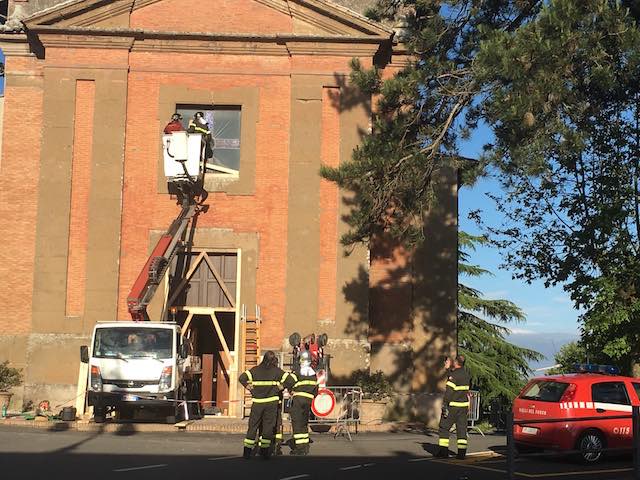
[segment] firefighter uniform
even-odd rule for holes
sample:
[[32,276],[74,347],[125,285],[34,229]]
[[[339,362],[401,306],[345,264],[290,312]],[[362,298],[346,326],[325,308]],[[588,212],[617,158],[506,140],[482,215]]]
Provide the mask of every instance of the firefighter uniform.
[[205,160],[212,158],[213,152],[211,144],[212,134],[202,112],[197,112],[189,122],[187,131],[190,133],[198,133],[202,135],[202,145],[204,149],[204,156]]
[[293,397],[290,412],[293,433],[294,447],[291,453],[294,455],[306,455],[309,451],[309,438],[308,425],[311,406],[313,400],[318,391],[317,378],[314,372],[310,368],[306,373],[304,367],[302,371],[305,375],[301,374],[297,376],[292,393]]
[[470,382],[470,377],[467,371],[462,367],[452,370],[448,377],[443,403],[443,412],[439,426],[439,449],[438,456],[443,457],[448,457],[450,429],[455,423],[456,429],[458,459],[464,459],[466,454],[468,444],[467,437],[467,432],[469,401],[468,394]]
[[260,430],[261,434],[258,443],[261,455],[265,458],[270,457],[271,447],[275,438],[279,399],[283,384],[290,375],[276,366],[268,365],[264,362],[242,373],[239,378],[239,382],[244,386],[251,389],[252,395],[252,405],[249,419],[248,430],[244,442],[244,457],[249,458],[252,450],[256,445],[256,436]]

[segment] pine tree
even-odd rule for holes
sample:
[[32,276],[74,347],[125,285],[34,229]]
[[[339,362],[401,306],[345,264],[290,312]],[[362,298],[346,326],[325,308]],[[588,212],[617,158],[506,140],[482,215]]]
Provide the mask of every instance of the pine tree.
[[[547,286],[562,284],[577,308],[585,311],[581,318],[583,340],[640,377],[640,81],[640,2],[632,0],[380,0],[369,13],[372,18],[402,20],[404,27],[400,38],[414,61],[392,78],[381,82],[379,72],[353,64],[352,82],[368,93],[380,93],[372,131],[353,155],[353,159],[337,168],[322,168],[321,175],[356,193],[353,210],[348,219],[351,229],[342,239],[344,243],[367,242],[380,232],[413,245],[423,241],[422,218],[435,202],[434,186],[442,170],[462,167],[458,150],[461,142],[481,124],[488,126],[494,139],[486,145],[482,163],[498,176],[503,190],[493,195],[504,220],[503,224],[485,226],[516,276],[526,281],[542,279]],[[474,216],[482,222],[481,211]]]
[[[484,405],[495,399],[510,402],[519,392],[531,371],[528,362],[540,360],[544,357],[537,352],[514,345],[506,340],[506,336],[511,332],[505,323],[525,321],[525,316],[518,306],[507,300],[495,300],[483,298],[482,293],[458,281],[458,340],[459,352],[467,356],[466,366],[471,374],[474,387],[481,391],[481,399]],[[460,231],[459,238],[459,271],[461,276],[478,277],[491,273],[476,265],[469,264],[469,252],[475,250],[476,245],[488,243],[486,237],[474,236]]]

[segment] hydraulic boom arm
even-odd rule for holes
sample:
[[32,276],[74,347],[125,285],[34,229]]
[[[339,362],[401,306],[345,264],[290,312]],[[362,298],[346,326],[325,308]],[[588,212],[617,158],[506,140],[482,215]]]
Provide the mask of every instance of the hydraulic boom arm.
[[199,206],[195,203],[183,205],[180,214],[173,222],[165,234],[161,236],[135,282],[127,298],[128,311],[134,321],[144,321],[149,319],[146,309],[154,295],[162,279],[171,260],[181,245],[180,240],[189,223],[199,212]]

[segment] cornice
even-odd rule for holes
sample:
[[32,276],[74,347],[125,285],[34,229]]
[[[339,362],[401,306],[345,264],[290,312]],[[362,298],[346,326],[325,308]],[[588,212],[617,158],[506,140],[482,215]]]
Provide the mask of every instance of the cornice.
[[5,56],[34,56],[27,35],[23,33],[14,33],[12,34],[0,34],[0,48]]
[[45,48],[80,48],[103,49],[123,49],[130,50],[134,41],[134,37],[125,35],[121,36],[112,35],[106,36],[85,35],[81,34],[55,33],[40,33],[39,38]]
[[239,39],[234,41],[224,40],[195,40],[151,39],[135,39],[131,49],[132,52],[153,52],[176,53],[206,54],[265,55],[289,55],[285,45],[272,42],[263,42]]

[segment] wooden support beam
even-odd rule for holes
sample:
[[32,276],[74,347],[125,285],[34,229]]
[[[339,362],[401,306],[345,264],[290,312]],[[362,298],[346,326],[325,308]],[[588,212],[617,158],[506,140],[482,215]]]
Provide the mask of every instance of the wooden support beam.
[[211,261],[207,254],[204,258],[209,266],[214,276],[218,282],[220,286],[231,306],[235,308],[235,300],[229,291],[223,279]]

